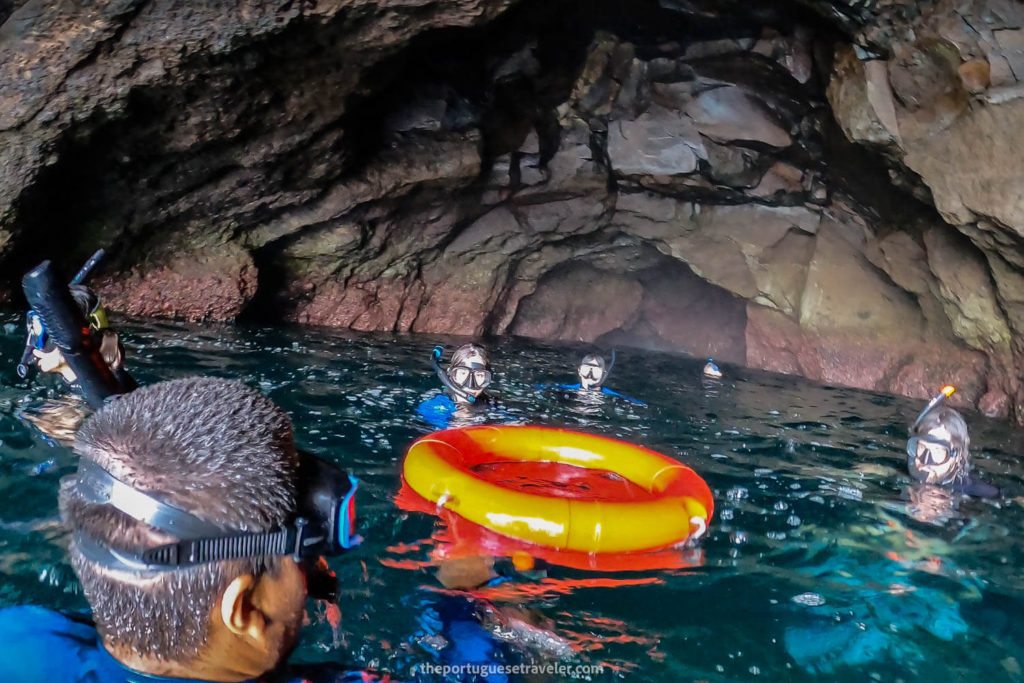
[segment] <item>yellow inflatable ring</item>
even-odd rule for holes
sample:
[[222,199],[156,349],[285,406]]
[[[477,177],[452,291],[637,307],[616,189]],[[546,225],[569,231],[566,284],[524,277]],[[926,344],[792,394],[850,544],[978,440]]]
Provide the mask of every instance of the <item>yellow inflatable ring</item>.
[[[704,533],[713,511],[712,494],[706,483],[690,468],[654,451],[602,437],[565,430],[527,426],[483,426],[440,431],[416,440],[409,449],[404,464],[404,482],[421,497],[472,522],[509,537],[555,549],[592,553],[620,553],[670,547]],[[508,463],[524,465],[550,463],[604,472],[609,478],[621,477],[642,493],[618,500],[542,495],[486,480],[479,473],[486,467]]]

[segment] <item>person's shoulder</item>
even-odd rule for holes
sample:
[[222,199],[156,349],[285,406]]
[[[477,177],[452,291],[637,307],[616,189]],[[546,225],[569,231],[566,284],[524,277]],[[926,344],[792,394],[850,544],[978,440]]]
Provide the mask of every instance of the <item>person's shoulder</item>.
[[646,407],[646,403],[634,398],[622,394],[602,386],[601,391],[607,395],[610,395],[622,399],[631,404],[642,407]]
[[455,408],[455,403],[450,397],[442,393],[425,400],[419,404],[419,408],[420,412],[452,412]]
[[969,478],[963,486],[962,492],[967,495],[981,498],[994,499],[1001,498],[1003,494],[999,488],[991,484],[971,478]]
[[13,682],[46,680],[55,682],[64,681],[78,681],[80,672],[86,660],[98,650],[98,636],[93,625],[76,621],[63,614],[37,606],[19,606],[0,609],[0,679],[6,683]]
[[61,613],[40,606],[24,605],[0,609],[0,642],[8,642],[14,638],[25,637],[34,638],[44,634],[82,636],[91,637],[94,643],[96,638],[96,631],[92,625],[76,621]]

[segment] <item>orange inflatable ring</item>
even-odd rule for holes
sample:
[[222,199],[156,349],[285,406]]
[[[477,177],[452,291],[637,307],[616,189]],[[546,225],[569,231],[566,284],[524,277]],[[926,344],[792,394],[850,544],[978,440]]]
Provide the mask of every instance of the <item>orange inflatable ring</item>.
[[[692,469],[654,451],[607,438],[565,430],[527,426],[482,426],[440,431],[418,439],[411,446],[404,462],[404,481],[417,494],[437,506],[505,536],[556,549],[590,553],[620,553],[671,547],[703,534],[714,509],[710,488]],[[631,495],[612,500],[589,487],[582,495],[568,496],[553,488],[538,494],[513,481],[491,481],[484,475],[510,465],[549,473],[552,462],[562,468],[578,468],[632,485]]]

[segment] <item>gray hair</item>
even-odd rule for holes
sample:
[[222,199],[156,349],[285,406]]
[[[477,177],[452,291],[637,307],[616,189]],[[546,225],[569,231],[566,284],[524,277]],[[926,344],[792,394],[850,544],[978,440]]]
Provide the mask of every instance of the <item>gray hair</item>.
[[[123,482],[212,523],[244,531],[268,531],[286,522],[295,509],[297,458],[289,417],[266,396],[236,381],[210,378],[187,378],[150,385],[123,396],[88,418],[77,434],[73,450],[81,457],[95,462]],[[138,574],[146,581],[131,581],[125,573],[110,571],[85,558],[73,540],[70,549],[71,561],[90,604],[98,630],[104,639],[150,658],[181,661],[195,657],[206,642],[210,617],[217,600],[235,576],[277,571],[280,558],[266,557],[216,562],[167,572]],[[113,549],[136,553],[148,547],[179,540],[109,507],[88,503],[77,494],[71,482],[62,482],[59,498],[61,517],[72,532],[82,532]]]

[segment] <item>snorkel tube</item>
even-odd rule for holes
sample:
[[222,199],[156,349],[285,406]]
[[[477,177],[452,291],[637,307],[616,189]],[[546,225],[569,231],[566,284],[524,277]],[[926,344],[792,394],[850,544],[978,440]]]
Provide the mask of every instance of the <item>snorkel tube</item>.
[[75,303],[68,286],[59,280],[50,261],[46,260],[24,276],[22,283],[24,292],[31,308],[40,317],[47,332],[76,376],[76,382],[89,405],[97,409],[103,406],[105,399],[112,395],[128,392],[104,361],[86,320]]
[[82,267],[68,285],[74,286],[82,284],[89,276],[99,262],[105,255],[105,249],[99,248]]
[[917,417],[910,429],[912,434],[925,417],[930,412],[956,391],[955,387],[951,385],[945,385],[940,391],[940,393],[934,396]]
[[606,366],[604,374],[600,382],[597,383],[597,386],[602,386],[610,375],[613,368],[615,364],[616,356],[616,350],[612,348],[610,360],[607,366]]
[[[37,349],[42,350],[45,344],[41,339],[43,333],[38,334],[32,329],[34,320],[39,315],[31,307],[28,316],[28,331],[23,355],[17,367],[17,373],[20,378],[27,379],[37,368],[34,359],[33,351]],[[89,276],[105,255],[105,249],[99,248],[86,262],[70,282],[69,286],[81,285]]]
[[431,365],[440,380],[447,390],[453,394],[471,403],[475,401],[476,397],[466,391],[461,387],[454,383],[444,370],[441,367],[439,363],[443,353],[443,346],[439,345],[434,347],[431,356]]

